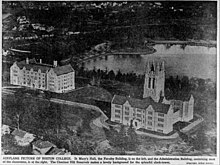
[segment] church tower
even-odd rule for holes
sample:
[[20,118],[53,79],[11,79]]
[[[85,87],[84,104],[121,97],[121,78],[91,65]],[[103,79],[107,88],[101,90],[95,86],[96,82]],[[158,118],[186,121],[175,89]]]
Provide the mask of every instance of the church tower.
[[144,90],[143,94],[143,98],[149,97],[149,96],[156,102],[158,102],[160,98],[160,96],[164,96],[165,77],[165,67],[164,60],[162,63],[160,62],[155,63],[154,61],[152,62],[147,62],[145,76]]

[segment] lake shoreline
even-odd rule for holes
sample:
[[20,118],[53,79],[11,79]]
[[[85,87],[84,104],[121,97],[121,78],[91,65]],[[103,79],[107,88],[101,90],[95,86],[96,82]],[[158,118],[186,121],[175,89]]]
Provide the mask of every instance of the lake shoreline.
[[149,40],[145,42],[145,46],[149,49],[141,49],[134,51],[134,49],[126,50],[127,49],[116,50],[112,50],[111,52],[96,54],[93,56],[87,57],[79,61],[80,62],[85,61],[99,57],[113,55],[129,55],[127,56],[134,55],[147,55],[152,54],[158,51],[152,47],[155,45],[164,44],[170,47],[174,45],[180,45],[184,47],[187,46],[197,46],[212,47],[217,47],[217,41],[213,41],[197,40],[189,40],[185,41],[175,40]]
[[165,44],[156,44],[153,48],[157,50],[155,53],[146,55],[126,55],[121,54],[116,56],[109,52],[109,57],[108,55],[101,57],[95,58],[90,56],[90,60],[86,61],[85,59],[75,63],[82,64],[87,70],[92,70],[95,65],[96,69],[104,70],[108,69],[116,72],[119,70],[123,73],[129,73],[133,72],[139,74],[143,74],[146,66],[147,61],[157,60],[161,61],[161,60],[165,61],[166,65],[166,71],[168,76],[185,75],[189,77],[196,77],[205,79],[209,78],[216,81],[216,48],[214,47],[210,48],[202,46],[189,46],[183,47],[180,45],[173,45],[170,47]]
[[195,46],[199,46],[212,47],[217,47],[217,41],[213,41],[197,40],[189,40],[185,41],[175,40],[149,40],[145,42],[146,45],[159,44],[169,44],[170,46],[175,45]]

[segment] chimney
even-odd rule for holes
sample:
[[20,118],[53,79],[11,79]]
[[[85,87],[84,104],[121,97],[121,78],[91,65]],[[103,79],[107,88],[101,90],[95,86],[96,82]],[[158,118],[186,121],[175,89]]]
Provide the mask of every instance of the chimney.
[[57,67],[57,61],[54,61],[53,63],[54,67]]
[[27,56],[26,60],[26,64],[29,64],[29,60]]
[[40,59],[40,64],[42,64],[42,59]]

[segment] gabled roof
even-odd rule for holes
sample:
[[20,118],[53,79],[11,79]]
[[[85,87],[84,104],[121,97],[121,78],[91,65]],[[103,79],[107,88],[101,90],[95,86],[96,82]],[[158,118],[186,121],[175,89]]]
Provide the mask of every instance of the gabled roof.
[[45,73],[53,66],[51,65],[36,63],[36,60],[35,59],[31,59],[30,58],[29,63],[28,65],[25,60],[23,61],[17,62],[17,66],[21,69],[23,69],[25,66],[26,70],[30,70],[33,69],[34,71],[38,71],[40,68],[41,72]]
[[74,71],[74,70],[70,64],[66,65],[53,68],[54,71],[57,75],[58,77],[60,75],[69,73]]
[[38,148],[43,149],[44,148],[55,147],[55,145],[48,141],[36,140],[38,141],[36,141],[32,144]]
[[53,69],[53,70],[57,75],[58,76],[60,75],[69,73],[74,71],[74,70],[70,64],[67,65],[54,67],[53,65],[45,64],[41,63],[37,63],[35,59],[31,59],[30,58],[29,63],[28,65],[25,60],[23,61],[17,62],[17,66],[21,69],[26,68],[26,70],[30,70],[33,69],[35,71],[41,70],[42,73],[45,73],[51,69]]
[[143,99],[139,99],[123,96],[118,95],[114,95],[112,102],[114,104],[123,105],[127,100],[131,106],[136,108],[145,109],[149,106],[151,105],[156,112],[163,113],[167,114],[167,113],[169,109],[170,105],[165,104],[161,103],[154,102],[154,100],[150,97],[145,98]]

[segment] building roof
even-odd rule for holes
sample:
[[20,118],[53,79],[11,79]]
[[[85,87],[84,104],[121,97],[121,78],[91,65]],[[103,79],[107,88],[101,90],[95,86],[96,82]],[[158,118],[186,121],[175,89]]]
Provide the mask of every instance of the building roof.
[[29,63],[28,65],[25,60],[23,61],[17,62],[17,66],[21,69],[25,68],[24,67],[28,70],[32,69],[31,68],[35,71],[38,71],[40,68],[41,72],[45,73],[53,66],[51,65],[36,63],[36,60],[35,59],[31,59],[30,58]]
[[70,64],[66,65],[53,68],[54,71],[57,75],[58,77],[60,75],[69,73],[74,71],[74,70]]
[[54,147],[46,154],[51,155],[65,155],[65,152],[63,150],[56,147]]
[[32,144],[38,148],[43,149],[44,148],[55,147],[55,145],[48,141],[36,140],[38,141],[36,141]]
[[26,134],[27,132],[21,130],[15,129],[12,133],[12,135],[16,136],[20,136],[18,137],[23,138]]
[[35,59],[30,59],[29,62],[29,64],[26,63],[26,60],[18,62],[17,61],[17,66],[21,69],[25,68],[24,67],[28,70],[34,69],[32,70],[36,71],[41,70],[41,72],[45,73],[51,69],[52,67],[54,71],[58,76],[60,75],[69,73],[74,71],[74,70],[70,64],[62,66],[55,67],[52,65],[40,63],[37,63]]
[[163,113],[167,114],[167,113],[169,109],[170,105],[165,104],[161,103],[154,102],[154,100],[150,97],[145,98],[143,99],[139,99],[123,96],[115,95],[113,98],[112,103],[115,104],[123,105],[127,100],[131,106],[136,108],[145,109],[149,106],[151,105],[156,112]]

